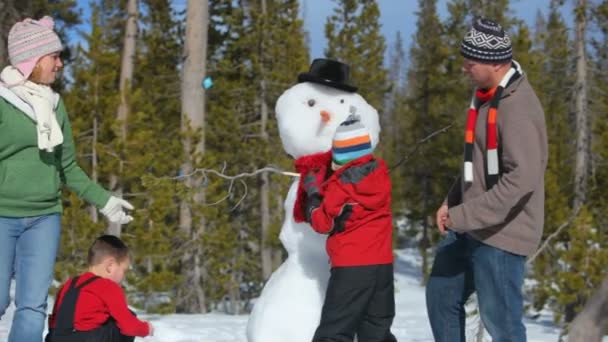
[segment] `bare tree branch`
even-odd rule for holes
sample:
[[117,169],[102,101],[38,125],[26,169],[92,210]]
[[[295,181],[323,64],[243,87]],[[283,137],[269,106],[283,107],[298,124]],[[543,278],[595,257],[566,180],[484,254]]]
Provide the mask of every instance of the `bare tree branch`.
[[548,246],[550,241],[557,236],[567,227],[571,224],[578,215],[580,211],[581,207],[578,207],[571,215],[566,222],[562,223],[557,229],[557,230],[548,236],[537,251],[526,261],[527,265],[531,265],[538,256]]
[[408,160],[409,160],[414,153],[416,153],[420,146],[427,142],[439,134],[447,132],[454,124],[455,123],[451,123],[451,124],[436,131],[430,134],[424,138],[417,142],[413,149],[398,162],[393,166],[388,169],[391,171],[395,169]]
[[291,172],[282,170],[272,166],[266,166],[266,167],[250,172],[246,172],[231,176],[223,173],[223,171],[219,171],[212,169],[204,169],[198,168],[187,174],[174,177],[161,177],[160,179],[176,180],[180,180],[189,178],[194,176],[198,174],[202,174],[206,178],[208,173],[219,177],[228,180],[236,180],[241,178],[250,177],[254,177],[264,172],[270,172],[284,175],[294,177],[300,177],[299,173]]
[[227,190],[227,194],[215,202],[209,203],[205,203],[204,206],[215,206],[227,200],[232,195],[235,182],[238,181],[243,186],[244,192],[242,196],[232,208],[231,211],[235,210],[244,200],[248,194],[248,187],[243,179],[248,177],[252,178],[264,172],[270,172],[292,177],[300,177],[299,173],[282,170],[273,166],[267,166],[250,172],[246,172],[235,175],[228,175],[224,173],[227,167],[225,161],[224,164],[220,170],[202,168],[198,168],[187,174],[171,177],[167,176],[161,177],[152,177],[157,180],[164,180],[181,181],[189,179],[197,175],[201,175],[203,179],[202,184],[208,184],[209,180],[209,175],[213,175],[221,178],[230,181]]

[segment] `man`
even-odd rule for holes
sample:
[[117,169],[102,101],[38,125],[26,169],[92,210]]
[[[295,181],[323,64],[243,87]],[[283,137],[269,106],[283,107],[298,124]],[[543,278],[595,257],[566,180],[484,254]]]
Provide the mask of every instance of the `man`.
[[464,304],[473,292],[477,293],[481,318],[494,342],[509,341],[515,342],[526,341],[526,334],[523,322],[523,299],[521,289],[524,278],[525,257],[535,251],[541,239],[544,213],[544,173],[547,162],[547,141],[544,114],[539,101],[517,62],[512,60],[511,40],[500,25],[492,20],[477,17],[461,45],[461,53],[464,58],[463,71],[470,79],[475,89],[466,124],[464,160],[462,171],[436,215],[438,229],[445,236],[439,245],[426,291],[427,309],[435,340],[452,342],[465,341],[465,317]]

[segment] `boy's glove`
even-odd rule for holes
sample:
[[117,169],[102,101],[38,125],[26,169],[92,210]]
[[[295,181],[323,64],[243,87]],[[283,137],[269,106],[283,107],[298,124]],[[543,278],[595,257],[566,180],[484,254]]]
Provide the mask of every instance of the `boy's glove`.
[[312,212],[320,206],[322,200],[321,195],[317,192],[318,193],[313,193],[307,196],[305,212],[305,217],[306,221],[310,224],[312,223]]
[[336,217],[334,221],[334,225],[333,229],[330,233],[330,235],[334,235],[335,234],[344,232],[345,230],[346,221],[349,219],[352,213],[353,209],[353,204],[345,204],[342,209],[340,214]]
[[132,221],[133,217],[126,214],[124,210],[125,208],[131,210],[135,208],[128,202],[115,196],[111,196],[105,205],[100,211],[103,215],[107,217],[110,222],[115,223],[122,224],[126,224]]
[[326,177],[327,173],[327,168],[323,166],[324,167],[317,167],[311,168],[308,172],[304,177],[303,182],[303,188],[309,198],[312,194],[319,194],[321,185],[324,181]]
[[[332,157],[332,153],[331,150],[326,152],[303,156],[295,160],[294,165],[295,170],[300,174],[298,182],[298,187],[293,210],[292,212],[295,223],[306,222],[306,207],[308,194],[304,187],[304,178],[308,175],[310,170],[314,168],[324,168],[328,174],[321,177],[323,181],[328,176],[331,171],[330,169]],[[321,188],[319,192],[323,192]],[[314,171],[313,174],[317,174]]]

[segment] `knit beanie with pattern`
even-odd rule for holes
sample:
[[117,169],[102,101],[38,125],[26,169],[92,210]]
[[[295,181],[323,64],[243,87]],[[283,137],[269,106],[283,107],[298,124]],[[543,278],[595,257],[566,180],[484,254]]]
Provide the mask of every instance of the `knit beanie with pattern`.
[[471,28],[466,34],[462,42],[460,51],[462,56],[469,59],[484,63],[497,63],[497,64],[509,62],[513,58],[512,45],[511,40],[500,24],[488,19],[479,17],[475,19]]
[[51,17],[46,16],[38,20],[27,18],[13,25],[8,35],[8,50],[10,63],[22,73],[28,79],[39,59],[46,55],[64,50],[59,37],[54,30],[54,22]]

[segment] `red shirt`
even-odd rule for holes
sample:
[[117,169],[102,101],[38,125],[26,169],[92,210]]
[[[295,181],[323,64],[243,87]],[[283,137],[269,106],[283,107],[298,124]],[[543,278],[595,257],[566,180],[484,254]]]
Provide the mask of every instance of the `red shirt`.
[[[111,317],[115,320],[118,327],[122,334],[128,336],[137,336],[144,337],[149,335],[150,331],[148,323],[140,320],[131,313],[127,305],[126,297],[121,287],[110,279],[100,277],[81,288],[75,310],[74,319],[74,329],[78,331],[89,331],[100,327]],[[61,288],[57,296],[52,313],[49,318],[49,328],[55,328],[55,318],[64,296],[73,278],[70,278]],[[76,284],[77,286],[95,275],[90,272],[86,272],[80,276]]]
[[[323,234],[330,234],[326,243],[326,249],[331,261],[332,267],[389,264],[393,262],[392,241],[391,184],[388,169],[384,161],[371,155],[367,155],[354,160],[335,171],[321,186],[320,191],[322,198],[320,206],[312,212],[310,223],[314,230]],[[316,160],[297,160],[298,165],[306,164],[307,166],[322,164],[331,159],[331,152],[306,157]],[[300,203],[295,207],[302,210],[302,204]],[[344,231],[337,232],[339,224]],[[344,216],[345,209],[350,212]]]

